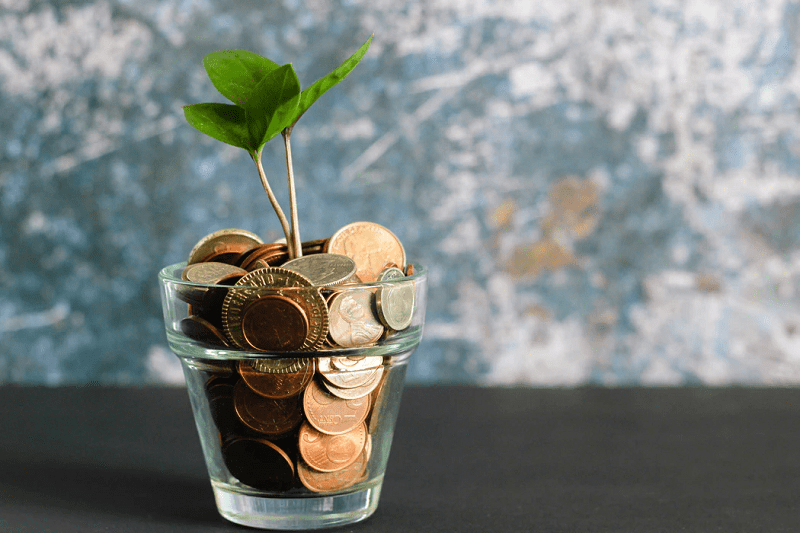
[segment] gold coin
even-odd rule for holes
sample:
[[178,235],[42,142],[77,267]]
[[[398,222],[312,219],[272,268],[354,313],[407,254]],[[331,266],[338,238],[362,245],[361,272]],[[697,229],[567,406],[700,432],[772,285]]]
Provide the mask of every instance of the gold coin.
[[406,264],[405,252],[401,242],[390,230],[376,223],[362,221],[349,224],[336,232],[328,241],[325,246],[325,252],[345,255],[354,260],[357,266],[357,275],[362,282],[375,282],[378,274],[387,263],[402,265]]
[[[246,349],[251,347],[247,340],[243,327],[246,317],[246,309],[249,304],[261,298],[270,297],[270,301],[260,304],[268,307],[280,305],[284,311],[286,321],[282,327],[263,325],[272,329],[265,333],[250,333],[250,335],[264,335],[287,340],[278,342],[278,346],[293,346],[298,336],[295,329],[301,322],[308,325],[303,340],[295,350],[300,351],[313,351],[322,346],[328,332],[328,317],[327,306],[318,288],[314,288],[309,280],[298,273],[277,267],[270,267],[253,271],[242,277],[228,293],[222,305],[222,321],[225,332],[234,344]],[[265,310],[257,307],[256,315],[250,321],[251,327],[255,327],[256,318],[263,318],[266,323],[268,318],[261,313]],[[290,300],[302,310],[305,321],[300,320],[296,312],[292,311],[292,306],[284,298]],[[282,301],[279,305],[276,301],[276,296]],[[290,319],[295,325],[290,327]]]
[[191,264],[209,261],[213,259],[219,260],[224,258],[227,260],[219,262],[228,262],[228,259],[237,257],[243,253],[263,243],[257,235],[245,230],[230,228],[214,232],[201,239],[190,251],[187,264]]
[[377,342],[386,330],[372,311],[373,293],[368,289],[350,289],[336,294],[330,301],[329,314],[329,328],[330,336],[334,343],[343,347],[352,347],[365,346]]
[[305,359],[305,365],[301,370],[294,372],[264,372],[256,370],[251,362],[244,360],[238,361],[238,370],[243,380],[251,390],[264,397],[278,399],[295,396],[302,392],[314,376],[315,368],[313,360]]
[[249,361],[250,366],[259,372],[282,373],[296,372],[301,370],[309,364],[313,364],[313,361],[309,359],[297,358],[264,358],[254,359]]
[[360,424],[365,420],[370,408],[370,398],[365,396],[354,399],[346,400],[333,395],[322,388],[316,381],[312,381],[306,388],[303,397],[303,409],[309,423],[320,432],[331,435],[347,433]]
[[298,447],[301,457],[312,468],[321,472],[335,472],[347,467],[357,460],[362,453],[366,443],[367,433],[365,425],[361,423],[346,433],[335,435],[324,434],[309,424],[304,422],[299,430]]

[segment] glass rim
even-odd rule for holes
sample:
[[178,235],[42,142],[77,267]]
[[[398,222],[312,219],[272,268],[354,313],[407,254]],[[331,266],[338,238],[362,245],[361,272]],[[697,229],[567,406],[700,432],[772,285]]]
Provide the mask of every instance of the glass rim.
[[189,287],[237,289],[257,289],[261,292],[268,292],[272,289],[283,292],[288,291],[301,291],[313,289],[343,290],[374,289],[411,282],[427,280],[428,268],[418,263],[408,263],[414,267],[414,272],[411,276],[407,276],[381,281],[325,285],[319,285],[295,287],[269,287],[253,285],[233,285],[201,283],[184,280],[179,275],[187,265],[186,260],[163,267],[158,274],[158,278],[161,283],[167,283]]

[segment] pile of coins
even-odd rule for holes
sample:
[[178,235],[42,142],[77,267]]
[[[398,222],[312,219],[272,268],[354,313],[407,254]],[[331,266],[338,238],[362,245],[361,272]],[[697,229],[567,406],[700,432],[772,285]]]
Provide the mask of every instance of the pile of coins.
[[379,429],[389,367],[384,365],[382,356],[332,357],[239,360],[226,371],[216,368],[207,382],[206,393],[212,418],[219,432],[222,458],[229,472],[241,482],[254,488],[277,492],[308,490],[316,493],[342,490],[366,479],[372,450],[372,437]]
[[400,241],[387,229],[373,223],[359,222],[343,227],[330,238],[302,243],[303,256],[290,260],[285,243],[264,244],[255,234],[236,229],[220,230],[202,239],[191,251],[181,278],[189,284],[179,286],[178,296],[189,304],[188,316],[179,323],[183,333],[197,342],[245,352],[308,352],[308,357],[249,357],[233,362],[208,363],[206,393],[212,419],[219,433],[220,451],[228,471],[242,483],[256,489],[280,492],[306,490],[316,493],[342,490],[368,478],[373,436],[380,430],[389,366],[382,356],[336,356],[334,350],[370,346],[410,326],[415,306],[414,281],[397,281],[413,274]]
[[[207,235],[191,250],[182,279],[197,285],[180,286],[178,296],[190,305],[188,315],[179,326],[186,336],[203,343],[252,351],[283,352],[304,352],[368,346],[393,333],[408,328],[413,315],[415,291],[413,282],[395,282],[413,273],[413,266],[407,265],[403,245],[391,231],[375,223],[357,222],[338,230],[331,238],[302,243],[302,257],[290,260],[287,247],[284,243],[265,244],[255,235],[244,230],[226,229]],[[352,284],[394,281],[390,284],[362,288]]]

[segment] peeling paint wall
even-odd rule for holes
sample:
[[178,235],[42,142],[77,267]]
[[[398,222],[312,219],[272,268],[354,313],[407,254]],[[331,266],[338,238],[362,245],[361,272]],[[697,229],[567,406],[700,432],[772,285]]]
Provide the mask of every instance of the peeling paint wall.
[[[370,53],[347,80],[326,95],[303,117],[293,136],[303,238],[321,238],[352,220],[371,220],[390,227],[403,241],[409,256],[431,268],[426,336],[409,369],[410,381],[548,385],[605,384],[800,384],[800,65],[800,3],[786,0],[722,1],[435,0],[303,0],[222,2],[217,0],[0,1],[0,383],[170,383],[183,379],[164,337],[156,280],[159,267],[182,260],[199,237],[223,227],[243,227],[273,240],[281,232],[246,153],[198,134],[182,120],[182,104],[221,100],[205,75],[201,57],[213,50],[242,47],[294,65],[304,87],[326,73],[375,32]],[[283,164],[279,145],[264,150],[278,184]],[[276,187],[285,206],[288,194]]]

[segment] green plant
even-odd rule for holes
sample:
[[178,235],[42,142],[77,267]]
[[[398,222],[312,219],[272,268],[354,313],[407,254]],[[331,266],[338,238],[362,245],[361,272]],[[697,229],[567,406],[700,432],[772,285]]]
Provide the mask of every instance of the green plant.
[[[204,66],[213,84],[233,104],[205,103],[188,105],[183,107],[186,120],[196,129],[220,141],[246,150],[254,161],[262,184],[277,215],[285,235],[290,257],[294,258],[302,255],[291,148],[291,133],[296,123],[319,97],[346,77],[363,58],[372,40],[371,37],[350,57],[335,69],[305,89],[301,89],[298,77],[291,64],[281,65],[255,53],[242,50],[229,50],[213,52],[204,57]],[[264,145],[279,134],[283,135],[289,192],[291,226],[272,191],[262,164],[262,153]]]

